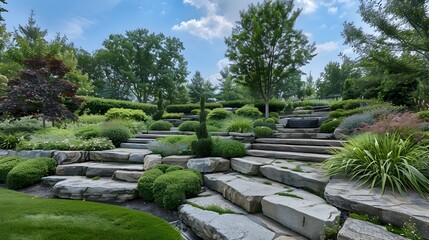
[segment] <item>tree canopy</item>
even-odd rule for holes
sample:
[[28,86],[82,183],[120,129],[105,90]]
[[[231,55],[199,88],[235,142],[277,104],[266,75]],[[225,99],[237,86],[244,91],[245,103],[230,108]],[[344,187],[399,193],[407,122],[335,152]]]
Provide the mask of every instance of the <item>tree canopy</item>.
[[215,93],[214,92],[216,89],[209,80],[204,79],[199,71],[196,71],[190,82],[187,86],[187,87],[189,91],[189,96],[193,102],[197,102],[200,101],[201,97],[204,97],[206,99],[214,98],[215,97]]

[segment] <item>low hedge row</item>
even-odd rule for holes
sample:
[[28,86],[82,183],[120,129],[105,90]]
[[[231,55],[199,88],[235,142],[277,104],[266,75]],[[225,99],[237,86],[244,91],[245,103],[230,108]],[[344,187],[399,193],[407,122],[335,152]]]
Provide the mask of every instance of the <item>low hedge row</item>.
[[375,99],[350,99],[348,100],[341,101],[337,103],[336,103],[331,106],[331,110],[334,111],[338,109],[342,109],[349,110],[358,108],[362,106],[379,104],[381,102]]
[[[269,111],[272,112],[278,112],[283,111],[286,105],[286,103],[280,100],[270,100],[269,105]],[[265,103],[262,101],[257,101],[254,105],[255,107],[259,109],[259,111],[260,111],[264,113],[265,111]]]
[[152,104],[146,104],[135,102],[121,100],[105,99],[93,97],[82,97],[83,101],[79,109],[76,109],[78,114],[81,115],[85,113],[90,114],[99,114],[104,115],[109,109],[114,108],[139,109],[143,111],[148,114],[151,115],[157,111],[157,106]]
[[116,108],[112,108],[107,111],[105,115],[107,118],[107,120],[119,119],[126,120],[145,121],[149,118],[148,117],[145,112],[139,109],[134,109]]
[[54,174],[56,169],[57,164],[55,160],[51,158],[33,158],[35,159],[30,159],[26,161],[21,162],[10,171],[7,176],[7,183],[9,188],[14,189],[18,189],[33,185],[40,182],[41,178],[47,175]]
[[[199,108],[199,104],[177,104],[175,105],[170,105],[166,107],[166,111],[170,113],[190,113],[193,111],[191,110],[197,109]],[[205,108],[210,109],[221,108],[223,107],[221,103],[206,103],[205,106]]]
[[249,101],[241,100],[234,100],[232,101],[223,101],[220,103],[224,106],[222,107],[235,108],[239,108],[249,104],[251,103]]

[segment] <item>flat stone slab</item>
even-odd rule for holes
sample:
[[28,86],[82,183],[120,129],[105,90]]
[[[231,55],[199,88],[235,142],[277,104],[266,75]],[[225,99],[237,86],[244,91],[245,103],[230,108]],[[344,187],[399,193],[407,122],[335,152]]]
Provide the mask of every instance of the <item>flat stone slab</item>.
[[18,151],[17,154],[19,156],[27,158],[31,158],[48,157],[52,157],[54,152],[54,150],[21,150],[23,151]]
[[325,154],[306,153],[296,152],[294,152],[274,151],[264,150],[250,149],[245,152],[249,155],[258,157],[273,158],[286,159],[303,161],[318,162],[322,162],[332,156],[331,155]]
[[325,194],[326,200],[337,207],[348,211],[361,214],[365,214],[379,218],[381,221],[402,227],[405,222],[410,221],[415,224],[420,233],[425,239],[429,239],[429,202],[416,193],[410,192],[406,193],[403,197],[397,194],[393,195],[390,191],[386,191],[382,197],[379,189],[375,189],[371,191],[367,188],[363,187],[359,188],[359,183],[351,181],[339,179],[332,179],[326,187]]
[[299,145],[320,146],[334,146],[341,147],[343,143],[345,143],[348,141],[335,140],[315,139],[290,139],[270,138],[257,138],[254,142],[263,143],[282,144]]
[[59,165],[63,165],[68,164],[85,162],[88,158],[88,152],[86,151],[55,151],[53,154],[53,158],[56,160]]
[[324,172],[320,168],[320,164],[316,163],[293,161],[279,160],[275,160],[272,164],[268,165],[261,166],[260,171],[263,175],[269,179],[295,187],[300,188],[311,191],[318,194],[318,195],[323,197],[326,185],[329,181],[328,177],[324,176]]
[[125,163],[129,161],[129,157],[130,153],[126,152],[113,151],[109,150],[104,150],[106,151],[93,151],[89,152],[89,159],[90,161],[109,162],[125,162]]
[[195,156],[178,156],[172,155],[174,156],[169,156],[162,158],[161,162],[164,164],[172,165],[176,165],[181,166],[185,168],[187,167],[187,162],[188,164],[189,159],[193,158]]
[[110,179],[102,178],[98,180],[94,180],[84,177],[80,177],[82,178],[69,179],[61,181],[54,185],[53,189],[55,196],[60,198],[80,200],[101,201],[111,201],[122,202],[126,201],[131,200],[137,197],[136,183],[132,183],[116,181]]
[[112,179],[114,180],[130,182],[134,182],[134,183],[138,182],[138,181],[143,174],[145,172],[141,171],[130,171],[120,170],[116,170],[113,175]]
[[52,187],[57,183],[65,180],[74,179],[80,179],[83,177],[79,176],[60,176],[55,175],[51,176],[44,177],[41,179],[41,183],[44,185]]
[[262,199],[262,210],[263,214],[269,217],[296,232],[314,240],[319,240],[324,234],[324,230],[325,226],[335,225],[336,219],[340,217],[341,213],[338,209],[330,205],[324,200],[317,196],[302,190],[296,189],[290,189],[282,192],[289,195],[275,195],[267,196]]
[[129,143],[139,143],[144,144],[149,143],[155,141],[154,139],[137,138],[136,138],[131,138],[126,141]]
[[282,127],[277,127],[277,131],[283,133],[318,133],[320,132],[320,128],[285,128],[281,126]]
[[0,156],[13,156],[17,155],[17,152],[12,150],[8,150],[0,149]]
[[232,158],[231,161],[231,168],[236,171],[244,174],[253,175],[258,175],[260,172],[260,167],[264,165],[270,164],[274,162],[274,159],[246,156],[247,157],[239,158]]
[[334,149],[342,149],[338,147],[326,146],[313,146],[295,145],[277,144],[259,143],[255,143],[251,145],[253,149],[265,150],[278,151],[299,152],[306,153],[310,153],[329,154]]
[[143,168],[144,170],[148,170],[162,163],[162,156],[159,154],[149,154],[151,155],[146,155],[144,159],[144,163]]
[[148,149],[148,144],[144,143],[130,143],[126,142],[128,143],[121,143],[120,146],[121,148],[138,149]]
[[283,185],[263,178],[253,177],[248,177],[235,173],[225,174],[221,173],[215,174],[206,174],[204,177],[204,182],[206,186],[222,194],[227,199],[233,203],[241,207],[249,213],[256,213],[261,212],[262,208],[261,203],[263,197],[276,194],[285,190]]
[[192,169],[194,169],[202,173],[208,173],[221,172],[228,171],[230,167],[230,160],[218,157],[209,157],[205,158],[194,158],[190,159],[187,163],[187,168]]
[[383,226],[376,225],[372,223],[351,218],[347,218],[337,237],[337,240],[404,240],[409,239],[390,232]]
[[75,175],[91,177],[97,176],[104,177],[112,177],[113,173],[118,170],[137,171],[143,171],[143,164],[134,164],[116,163],[112,162],[108,163],[90,162],[85,162],[83,163],[72,164],[66,165],[61,165],[57,166],[56,171],[56,175],[67,176],[75,176]]

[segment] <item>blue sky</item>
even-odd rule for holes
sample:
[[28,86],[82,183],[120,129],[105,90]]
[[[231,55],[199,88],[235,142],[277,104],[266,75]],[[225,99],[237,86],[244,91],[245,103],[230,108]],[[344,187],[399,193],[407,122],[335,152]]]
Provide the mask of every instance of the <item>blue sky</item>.
[[[25,25],[31,10],[35,10],[37,23],[43,29],[48,29],[50,38],[57,33],[65,34],[77,46],[91,52],[102,47],[102,42],[111,34],[123,34],[128,30],[146,27],[149,31],[177,37],[184,43],[185,49],[183,53],[188,63],[188,70],[192,73],[188,76],[189,80],[197,69],[206,77],[215,83],[219,75],[219,70],[229,62],[224,56],[225,50],[224,37],[229,35],[233,26],[239,18],[239,11],[247,8],[248,4],[258,2],[262,0],[163,0],[158,1],[140,0],[9,0],[5,7],[9,12],[3,14],[9,32],[20,24]],[[307,65],[301,69],[306,73],[312,72],[314,77],[318,78],[325,65],[331,61],[339,61],[338,53],[352,54],[351,49],[343,44],[341,33],[344,21],[353,21],[360,24],[360,16],[356,13],[358,6],[358,1],[352,0],[295,0],[296,6],[303,9],[302,13],[297,22],[297,28],[302,30],[309,37],[310,41],[316,43],[318,55]]]

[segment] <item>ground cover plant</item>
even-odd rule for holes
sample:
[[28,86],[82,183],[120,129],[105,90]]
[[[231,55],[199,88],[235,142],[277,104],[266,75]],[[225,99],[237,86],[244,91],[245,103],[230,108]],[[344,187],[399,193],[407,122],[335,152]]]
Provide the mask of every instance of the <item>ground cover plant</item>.
[[62,240],[109,239],[115,240],[119,239],[172,240],[182,239],[179,232],[171,225],[164,221],[147,213],[131,210],[120,207],[91,202],[53,199],[44,199],[35,197],[9,190],[0,188],[0,209],[1,213],[0,218],[1,225],[0,226],[1,238],[8,239],[55,239]]

